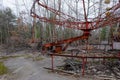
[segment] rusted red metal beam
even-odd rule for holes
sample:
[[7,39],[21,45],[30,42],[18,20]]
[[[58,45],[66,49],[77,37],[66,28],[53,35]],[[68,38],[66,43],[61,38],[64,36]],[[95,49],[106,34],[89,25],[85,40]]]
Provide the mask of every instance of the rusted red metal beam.
[[111,58],[116,59],[120,59],[120,56],[102,56],[104,57],[100,56],[79,56],[71,55],[67,55],[63,54],[65,55],[60,54],[56,54],[52,53],[54,54],[49,54],[51,55],[52,65],[52,69],[54,72],[53,63],[54,65],[53,60],[53,56],[57,56],[66,57],[79,58],[83,59],[82,60],[82,76],[86,75],[85,74],[85,66],[87,63],[87,59],[90,58],[95,59],[95,58],[99,59],[102,58],[104,63],[105,59]]
[[[53,23],[57,25],[62,25],[60,26],[64,25],[66,25],[64,26],[69,28],[81,30],[82,29],[97,29],[102,27],[106,27],[104,26],[114,24],[120,22],[120,17],[113,18],[111,17],[113,16],[109,17],[110,18],[106,20],[102,18],[101,20],[92,22],[71,22],[64,20],[66,21],[62,20],[64,21],[54,20],[56,19],[52,20],[54,19],[49,19],[45,17],[41,17],[36,14],[33,15],[35,16],[39,19],[44,22],[49,22]],[[87,26],[87,27],[86,28],[86,26]]]
[[107,60],[107,58],[120,59],[120,56],[78,56],[72,55],[74,56],[69,55],[65,55],[64,53],[64,55],[60,54],[49,54],[55,56],[67,57],[80,58],[102,58],[102,59],[106,58]]
[[82,39],[80,40],[84,39],[88,39],[88,38],[90,34],[91,33],[87,33],[87,32],[81,36],[73,38],[63,40],[51,43],[45,44],[44,47],[56,46],[62,44],[66,43],[70,43],[77,40]]
[[[85,29],[96,29],[106,25],[109,25],[112,21],[113,23],[113,19],[110,19],[109,17],[109,21],[106,21],[105,18],[98,17],[104,15],[105,15],[106,12],[105,12],[101,14],[97,17],[92,19],[91,22],[91,25],[93,26],[88,25],[90,24],[90,22],[86,21],[85,21],[83,22],[84,21],[79,21],[77,22],[64,20],[60,21],[58,18],[58,20],[56,19],[52,20],[54,19],[49,19],[45,17],[41,17],[37,15],[34,11],[34,10],[31,10],[31,15],[32,13],[34,17],[35,16],[40,19],[40,20],[44,22],[48,22],[53,23],[57,25],[62,25],[60,26],[65,25],[65,27],[76,29],[80,29],[79,30],[84,28]],[[39,0],[37,0],[35,1],[33,7],[34,5],[33,9],[35,8],[35,4],[37,3],[41,6],[49,10],[50,11],[56,13],[54,14],[58,14],[67,15],[68,17],[72,17],[70,15],[64,14],[65,13],[58,11],[60,10],[56,10],[52,8],[51,8],[46,5],[42,3],[41,4]],[[120,8],[120,3],[119,3],[115,5],[108,11],[111,11],[112,14],[118,9]],[[119,22],[120,20],[116,20],[119,19],[120,19],[118,15],[118,18],[116,19],[115,17],[114,21]],[[83,0],[83,4],[85,4],[84,1],[85,0]],[[85,19],[87,20],[86,17],[88,16],[85,16]],[[85,8],[85,5],[82,6]],[[112,15],[111,17],[113,17]],[[85,13],[85,10],[84,11]]]
[[[49,19],[45,17],[42,17],[38,15],[34,12],[35,6],[35,1],[34,4],[31,10],[31,14],[33,17],[37,17],[39,19],[44,22],[48,22],[53,23],[57,25],[62,25],[60,26],[64,25],[66,27],[76,29],[80,29],[78,30],[85,29],[97,29],[105,26],[108,25],[114,24],[120,21],[120,15],[119,13],[117,17],[109,16],[109,18],[107,18],[107,21],[105,17],[103,18],[100,17],[99,19],[100,14],[98,17],[94,18],[90,21],[89,22],[87,21],[69,21],[66,19],[61,21],[58,19]],[[112,12],[110,13],[114,14],[115,11],[120,8],[119,4],[120,6],[120,3],[116,5],[111,8]],[[105,13],[105,12],[101,14],[101,16],[106,14]],[[39,3],[42,5],[44,4],[40,3],[39,0],[38,1],[38,3]],[[58,13],[58,11],[55,10],[53,11]],[[44,5],[44,7],[46,6],[48,5]],[[52,8],[49,9],[54,10]],[[45,8],[48,9],[48,8],[49,7]]]
[[[73,19],[74,19],[76,18],[69,15],[59,11],[60,10],[56,10],[50,7],[49,7],[46,5],[42,3],[38,0],[37,1],[38,5],[39,5],[54,13],[55,13],[55,14],[60,16],[60,14],[67,16]],[[62,17],[62,16],[61,15],[61,17]]]
[[[118,22],[119,22],[120,17],[114,18],[112,17],[114,16],[109,16],[108,20],[105,19],[107,18],[103,18],[99,17],[100,16],[105,15],[105,12],[101,14],[97,17],[92,19],[89,23],[87,20],[87,16],[85,15],[85,20],[87,21],[70,21],[66,20],[66,19],[61,21],[58,19],[59,20],[56,19],[52,20],[54,19],[49,19],[45,17],[42,17],[36,14],[33,9],[35,8],[35,4],[37,3],[41,6],[47,9],[56,14],[67,15],[69,17],[73,18],[74,20],[74,17],[69,16],[71,15],[64,14],[64,13],[49,7],[46,5],[42,3],[38,0],[36,0],[34,3],[33,8],[32,6],[31,13],[33,17],[36,17],[40,19],[40,20],[44,22],[48,22],[53,23],[57,25],[62,25],[60,26],[65,25],[65,27],[76,29],[80,29],[78,30],[85,29],[96,29],[102,27],[106,25],[110,25],[108,24],[115,22],[113,23]],[[120,3],[117,4],[110,9],[112,12],[113,13],[118,9],[120,8]],[[83,1],[84,6],[83,4],[83,6],[85,10],[85,5],[84,0]],[[86,14],[86,12],[84,9],[84,13]],[[112,18],[114,19],[111,19]]]

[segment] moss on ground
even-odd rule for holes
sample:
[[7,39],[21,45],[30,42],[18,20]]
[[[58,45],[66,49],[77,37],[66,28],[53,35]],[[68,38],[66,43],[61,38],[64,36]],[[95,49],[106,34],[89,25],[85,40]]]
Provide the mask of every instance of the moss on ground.
[[7,74],[8,73],[8,69],[4,64],[3,62],[0,62],[0,75]]

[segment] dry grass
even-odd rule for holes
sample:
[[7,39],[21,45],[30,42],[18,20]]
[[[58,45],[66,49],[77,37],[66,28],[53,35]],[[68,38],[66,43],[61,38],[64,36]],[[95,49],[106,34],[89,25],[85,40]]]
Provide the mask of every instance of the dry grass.
[[31,58],[29,59],[32,59],[34,61],[39,61],[45,59],[43,57],[39,56],[27,55],[24,57],[27,59]]
[[36,61],[39,61],[45,59],[43,57],[39,56],[36,57],[32,60]]
[[13,56],[2,56],[1,55],[0,60],[6,60],[12,58],[22,57],[22,55],[17,55]]

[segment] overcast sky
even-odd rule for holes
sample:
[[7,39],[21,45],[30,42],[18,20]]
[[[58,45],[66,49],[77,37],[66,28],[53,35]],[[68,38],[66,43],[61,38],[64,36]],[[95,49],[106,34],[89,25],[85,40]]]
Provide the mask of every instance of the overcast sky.
[[[15,14],[17,14],[17,12],[19,12],[23,11],[28,12],[30,9],[32,4],[32,0],[3,0],[3,4],[4,7],[8,7],[12,9]],[[2,1],[2,0],[1,0],[1,1]]]
[[[29,16],[30,9],[33,3],[33,0],[0,0],[3,4],[4,7],[8,7],[11,8],[14,14],[15,14],[19,16],[19,12],[21,12],[24,11],[25,13],[28,13],[25,16],[28,16],[27,19],[30,15]],[[90,10],[90,13],[92,11],[93,14],[90,15],[90,17],[93,17],[93,15],[95,15],[98,12],[98,8],[99,7],[97,3],[95,6],[92,7]],[[110,4],[108,5],[103,6],[104,9],[106,9],[106,7],[109,7]],[[83,12],[83,8],[81,9],[81,8],[79,8],[79,10],[78,11]],[[90,0],[90,1],[99,1],[99,0]],[[80,4],[82,6],[81,2],[79,2],[79,7],[80,7]],[[93,3],[90,3],[90,5],[93,5]],[[67,7],[64,6],[65,9],[67,9]],[[68,12],[67,10],[64,10],[64,12],[66,11],[66,12]],[[97,9],[94,10],[94,8],[97,8]],[[50,2],[54,0],[49,1]],[[73,7],[72,5],[69,5]],[[41,9],[41,7],[39,9]],[[64,1],[64,0],[61,0]],[[73,0],[74,3],[74,0]],[[79,1],[82,1],[82,0]],[[118,1],[118,0],[115,0]],[[72,3],[72,4],[74,4]],[[94,13],[96,13],[94,14]],[[42,1],[42,0],[41,1]],[[67,1],[67,0],[66,1]],[[68,1],[69,1],[69,0]],[[86,1],[87,1],[87,0]],[[104,0],[103,1],[104,1]],[[112,0],[111,1],[112,1]],[[2,1],[3,1],[3,2]],[[112,3],[111,3],[112,4]],[[67,5],[67,4],[66,5]],[[68,13],[67,14],[68,14]]]
[[[2,4],[3,8],[9,7],[12,11],[14,15],[15,13],[16,16],[20,16],[20,14],[19,13],[24,11],[24,13],[26,13],[21,15],[23,19],[24,22],[31,22],[31,18],[33,17],[30,17],[30,13],[28,12],[30,12],[30,8],[31,8],[33,2],[31,1],[33,0],[0,0],[0,4]],[[0,7],[1,7],[1,6],[0,5]]]

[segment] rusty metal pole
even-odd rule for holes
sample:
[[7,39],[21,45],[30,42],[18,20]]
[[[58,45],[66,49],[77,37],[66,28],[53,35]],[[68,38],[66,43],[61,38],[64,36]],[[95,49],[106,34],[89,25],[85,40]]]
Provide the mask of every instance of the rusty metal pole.
[[84,76],[85,68],[85,58],[83,56],[82,61],[82,76]]
[[52,53],[51,58],[51,65],[52,63],[51,67],[53,72],[54,72],[54,57]]
[[87,63],[87,58],[83,57],[82,60],[82,76],[86,75],[85,74],[85,66]]

